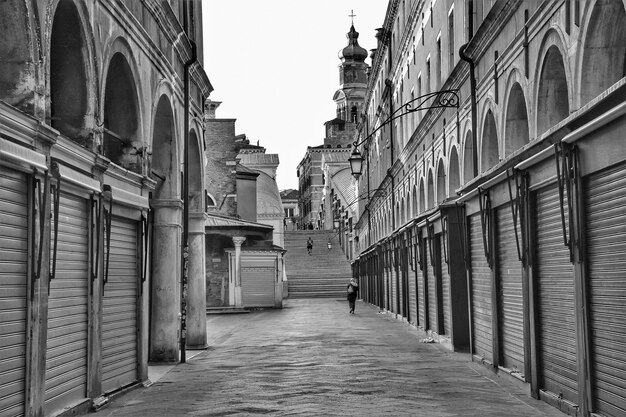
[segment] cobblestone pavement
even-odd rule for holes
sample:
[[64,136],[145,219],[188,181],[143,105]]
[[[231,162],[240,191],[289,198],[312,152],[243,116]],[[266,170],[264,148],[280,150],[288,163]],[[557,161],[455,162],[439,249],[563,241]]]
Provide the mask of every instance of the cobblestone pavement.
[[282,416],[383,416],[547,416],[564,417],[562,413],[542,402],[531,398],[525,389],[469,360],[469,355],[448,352],[439,345],[421,343],[424,335],[387,314],[378,314],[377,308],[358,302],[355,315],[349,315],[346,300],[287,300],[284,309],[256,311],[249,314],[211,315],[207,317],[210,349],[175,367],[150,387],[136,389],[112,400],[110,405],[97,413],[101,416],[228,416],[263,415]]

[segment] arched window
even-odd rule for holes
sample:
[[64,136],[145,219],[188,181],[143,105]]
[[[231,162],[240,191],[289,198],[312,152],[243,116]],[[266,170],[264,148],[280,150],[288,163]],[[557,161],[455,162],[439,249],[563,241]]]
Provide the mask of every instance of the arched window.
[[539,81],[537,103],[537,135],[539,136],[551,128],[569,115],[568,89],[563,58],[557,46],[551,45],[546,53]]
[[507,105],[505,125],[505,156],[506,156],[526,145],[529,141],[529,134],[527,110],[523,92],[519,83],[515,83],[511,89]]

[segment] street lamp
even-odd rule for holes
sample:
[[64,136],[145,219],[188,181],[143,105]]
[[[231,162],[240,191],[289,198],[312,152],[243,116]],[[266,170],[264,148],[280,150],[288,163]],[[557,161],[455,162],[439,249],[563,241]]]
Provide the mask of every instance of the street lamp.
[[[352,174],[357,180],[362,172],[363,158],[361,154],[358,150],[358,146],[369,140],[375,133],[394,120],[408,114],[421,110],[425,110],[437,108],[447,108],[451,107],[458,108],[460,100],[457,89],[438,91],[423,95],[413,99],[405,103],[396,110],[364,139],[353,142],[354,149],[348,160],[350,163]],[[429,102],[432,98],[433,102]]]
[[358,179],[362,172],[363,158],[361,154],[356,147],[355,147],[349,159],[348,160],[350,164],[351,170],[353,176]]

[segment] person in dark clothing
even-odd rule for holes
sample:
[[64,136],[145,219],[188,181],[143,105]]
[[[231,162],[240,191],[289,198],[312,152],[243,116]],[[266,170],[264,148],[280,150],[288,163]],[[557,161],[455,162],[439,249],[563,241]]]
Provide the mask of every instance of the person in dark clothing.
[[311,237],[309,237],[307,241],[307,251],[309,255],[312,255],[313,243],[313,241]]
[[347,298],[349,302],[349,308],[350,308],[349,312],[350,314],[354,314],[355,307],[355,303],[356,301],[359,288],[358,287],[358,283],[355,278],[351,278],[349,283],[347,287]]

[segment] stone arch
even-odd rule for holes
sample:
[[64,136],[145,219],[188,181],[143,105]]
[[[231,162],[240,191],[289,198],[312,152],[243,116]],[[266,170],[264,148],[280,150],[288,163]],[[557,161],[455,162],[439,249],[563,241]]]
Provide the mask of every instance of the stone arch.
[[469,182],[474,176],[474,163],[473,154],[475,150],[472,141],[472,134],[471,130],[468,130],[465,135],[464,143],[463,162],[463,179],[464,183]]
[[445,200],[447,195],[446,190],[446,172],[444,163],[443,158],[440,158],[437,167],[437,177],[436,192],[437,198],[436,202],[441,203]]
[[[38,30],[32,29],[40,27],[37,19],[38,13],[29,12],[28,1],[5,1],[0,3],[0,28],[2,28],[2,39],[0,39],[0,87],[0,99],[17,108],[34,116],[36,108],[41,106],[36,103],[37,99],[35,94],[40,88],[42,81],[38,75],[36,64],[42,60]],[[37,10],[37,2],[31,1],[33,9]]]
[[525,96],[521,86],[519,82],[515,81],[508,91],[508,99],[506,100],[504,139],[504,156],[507,156],[525,145],[529,142],[529,134],[528,115]]
[[179,197],[179,186],[178,149],[176,135],[176,127],[172,105],[167,95],[163,94],[158,99],[154,114],[153,121],[152,162],[151,174],[157,178],[157,186],[154,197],[157,199],[167,199]]
[[432,209],[435,205],[434,182],[433,175],[433,171],[431,168],[428,173],[427,186],[427,209]]
[[622,1],[612,0],[597,0],[590,9],[584,31],[581,31],[582,59],[580,66],[580,105],[583,106],[626,75],[626,13],[625,6]]
[[481,143],[480,164],[481,172],[484,172],[496,165],[499,161],[499,156],[498,137],[496,123],[494,113],[491,108],[488,108],[484,117],[483,120]]
[[461,184],[460,179],[460,168],[458,154],[456,145],[450,149],[450,153],[448,165],[448,195],[453,195],[454,191],[459,188]]
[[557,31],[552,29],[546,36],[541,50],[542,52],[540,63],[537,68],[536,83],[536,137],[540,136],[569,115],[570,101],[571,96],[568,79],[568,72],[563,57],[566,56],[564,53],[563,43]]
[[203,180],[204,176],[203,172],[202,155],[199,139],[195,128],[192,128],[189,133],[189,193],[189,202],[190,212],[200,212],[204,210],[204,193]]
[[94,110],[96,101],[96,91],[94,86],[98,85],[91,59],[93,52],[90,46],[91,32],[87,27],[89,19],[84,15],[84,11],[71,0],[60,0],[57,5],[52,18],[52,24],[49,43],[49,84],[50,92],[49,120],[50,125],[69,138],[87,146],[91,146]]
[[141,173],[142,169],[142,156],[141,114],[135,78],[125,55],[117,51],[111,58],[107,67],[106,80],[104,88],[103,123],[105,129],[103,139],[103,154],[117,164],[134,172]]

